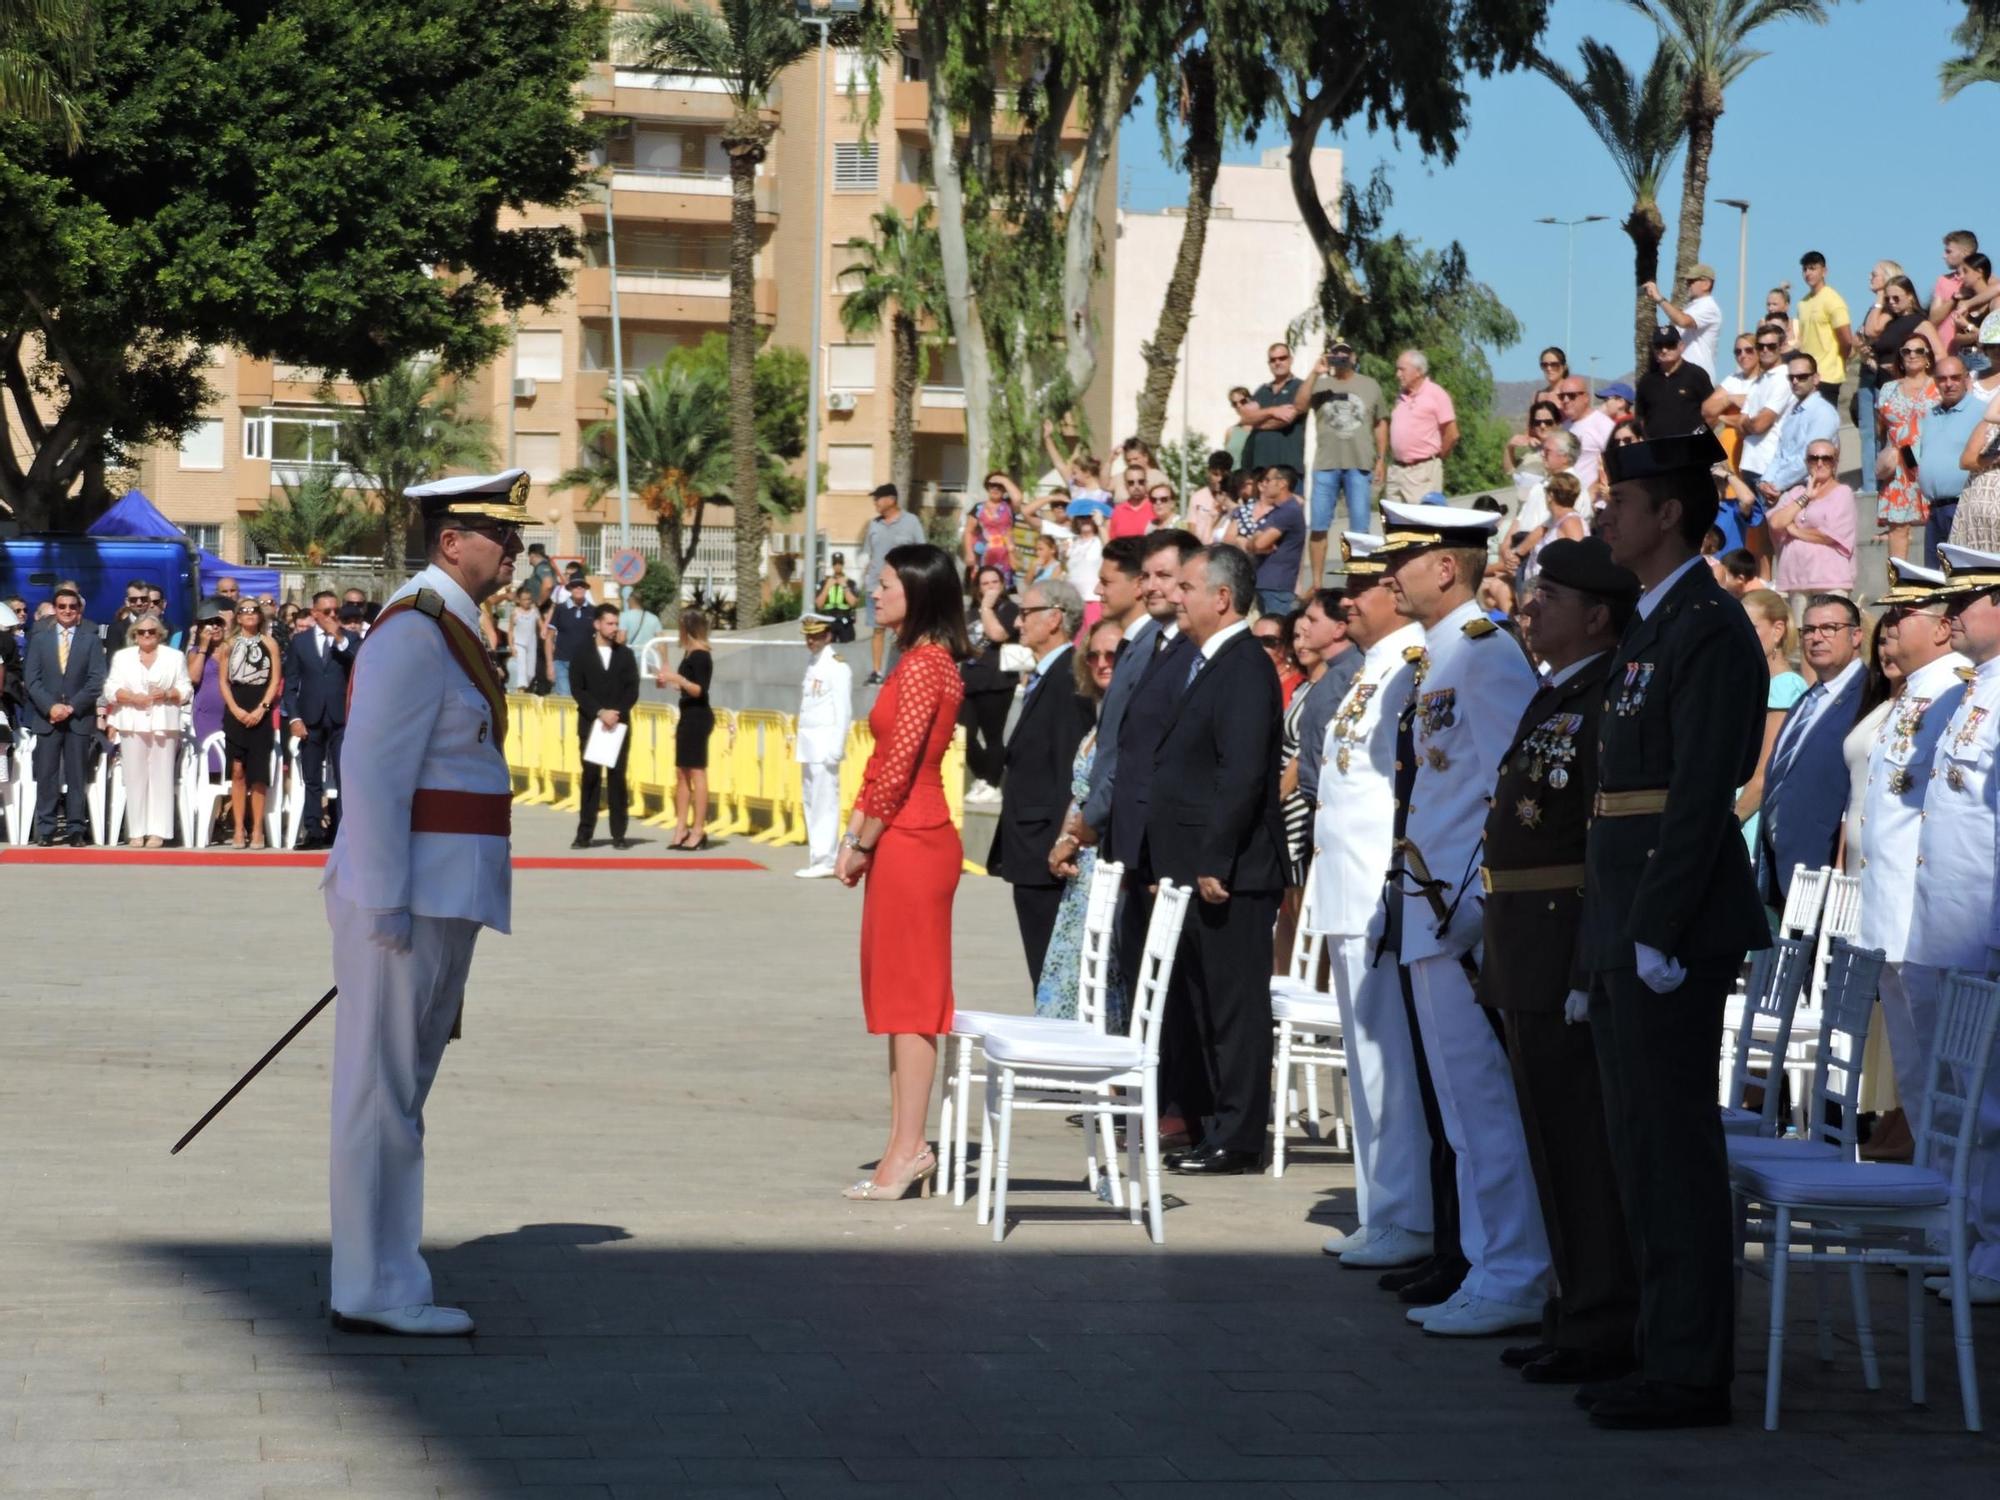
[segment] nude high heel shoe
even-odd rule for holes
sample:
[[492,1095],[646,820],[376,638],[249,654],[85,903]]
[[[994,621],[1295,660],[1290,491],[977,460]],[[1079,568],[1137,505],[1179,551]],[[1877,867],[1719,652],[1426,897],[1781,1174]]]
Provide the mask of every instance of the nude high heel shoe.
[[842,1196],[853,1201],[897,1201],[910,1197],[914,1188],[916,1197],[929,1198],[938,1163],[934,1150],[927,1144],[923,1151],[914,1161],[909,1172],[901,1178],[879,1184],[871,1178],[864,1178],[843,1189]]

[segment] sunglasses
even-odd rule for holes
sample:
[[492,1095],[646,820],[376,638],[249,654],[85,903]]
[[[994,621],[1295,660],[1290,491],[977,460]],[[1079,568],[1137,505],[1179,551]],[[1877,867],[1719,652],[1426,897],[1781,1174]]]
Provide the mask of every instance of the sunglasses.
[[1735,348],[1734,352],[1737,357],[1754,357],[1756,352],[1756,345],[1742,345]]
[[1958,618],[1979,602],[1992,596],[1992,590],[1985,590],[1978,593],[1951,599],[1945,602],[1944,613],[1947,618]]
[[1782,342],[1767,342],[1761,341],[1755,346],[1759,350],[1777,351],[1783,348]]
[[150,636],[157,637],[162,633],[156,628],[141,628],[130,632],[135,637],[146,637]]
[[1831,464],[1836,463],[1836,455],[1816,454],[1807,454],[1806,461],[1810,464],[1820,463]]
[[1276,634],[1260,634],[1255,637],[1263,648],[1269,651],[1275,651],[1282,648],[1282,637]]
[[1530,421],[1530,428],[1547,427],[1555,425],[1554,419],[1546,418],[1535,418]]
[[1587,392],[1581,391],[1575,392],[1558,392],[1556,399],[1562,401],[1588,400]]
[[1793,383],[1800,383],[1817,384],[1817,375],[1814,371],[1803,373],[1790,373],[1787,378]]
[[1915,345],[1900,349],[1900,353],[1906,357],[1911,356],[1928,357],[1931,349],[1926,345]]
[[1267,357],[1267,363],[1272,364],[1278,364],[1289,363],[1290,359],[1290,355],[1277,355]]
[[1559,360],[1550,359],[1546,359],[1539,362],[1540,367],[1544,369],[1559,369],[1564,368],[1563,362]]
[[1085,657],[1086,661],[1092,663],[1108,663],[1115,662],[1118,653],[1114,650],[1099,650],[1086,652]]

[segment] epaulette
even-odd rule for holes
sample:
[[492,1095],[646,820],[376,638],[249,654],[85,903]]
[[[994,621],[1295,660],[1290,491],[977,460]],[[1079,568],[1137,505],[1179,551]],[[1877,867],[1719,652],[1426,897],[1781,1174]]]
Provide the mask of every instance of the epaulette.
[[1955,669],[1955,674],[1960,680],[1969,684],[1975,681],[1977,677],[1977,672],[1976,668],[1968,666]]
[[446,609],[445,601],[438,592],[428,589],[420,589],[414,597],[412,607],[418,611],[435,620],[441,619]]
[[1479,639],[1495,633],[1500,628],[1493,620],[1483,615],[1467,621],[1462,627],[1463,634],[1469,639]]
[[1421,661],[1427,653],[1425,647],[1417,646],[1406,647],[1403,653],[1403,659],[1406,663],[1414,665]]

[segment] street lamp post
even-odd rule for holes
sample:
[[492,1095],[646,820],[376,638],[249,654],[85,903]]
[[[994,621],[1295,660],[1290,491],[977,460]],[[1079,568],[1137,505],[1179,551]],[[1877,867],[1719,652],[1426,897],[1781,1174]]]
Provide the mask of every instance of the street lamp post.
[[1564,347],[1566,356],[1573,341],[1574,230],[1578,225],[1606,221],[1609,216],[1599,215],[1588,215],[1580,218],[1567,220],[1551,217],[1540,217],[1534,221],[1541,224],[1565,227],[1567,232],[1567,264],[1565,306],[1565,336]]
[[1747,233],[1748,215],[1751,205],[1748,200],[1732,198],[1718,198],[1717,203],[1739,210],[1739,249],[1738,284],[1735,337],[1741,337],[1745,324],[1747,283]]
[[859,14],[862,0],[829,0],[823,11],[808,0],[795,0],[799,22],[817,29],[815,112],[815,162],[808,402],[800,596],[802,609],[811,609],[815,591],[819,486],[819,437],[822,396],[824,277],[828,248],[825,242],[826,64],[830,29],[837,18]]

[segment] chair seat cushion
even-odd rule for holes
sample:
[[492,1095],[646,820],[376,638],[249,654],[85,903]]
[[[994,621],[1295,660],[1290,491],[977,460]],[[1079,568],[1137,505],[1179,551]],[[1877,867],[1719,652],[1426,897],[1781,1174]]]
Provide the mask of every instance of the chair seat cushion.
[[1726,1135],[1725,1142],[1728,1158],[1733,1167],[1738,1162],[1777,1160],[1784,1161],[1799,1159],[1836,1160],[1847,1159],[1838,1147],[1820,1139],[1786,1138],[1757,1135]]
[[1281,996],[1294,997],[1311,997],[1316,996],[1329,1000],[1333,998],[1325,992],[1318,990],[1306,981],[1289,976],[1274,976],[1270,982],[1270,990],[1274,1000]]
[[1047,1032],[1020,1032],[999,1029],[984,1036],[983,1048],[989,1061],[1019,1067],[1036,1065],[1085,1068],[1136,1069],[1145,1062],[1142,1045],[1127,1036],[1103,1035],[1079,1027],[1074,1033],[1058,1035]]
[[1949,1179],[1931,1168],[1903,1164],[1850,1162],[1834,1159],[1804,1157],[1796,1160],[1790,1154],[1781,1159],[1767,1156],[1742,1162],[1731,1169],[1737,1188],[1759,1202],[1796,1207],[1852,1207],[1861,1208],[1940,1207],[1949,1201]]
[[951,1036],[982,1038],[997,1030],[1006,1029],[1022,1032],[1066,1031],[1075,1029],[1094,1030],[1078,1019],[1053,1017],[1022,1013],[1009,1013],[955,1009]]
[[1311,992],[1303,994],[1283,994],[1274,990],[1272,997],[1272,1013],[1274,1021],[1288,1020],[1297,1025],[1325,1031],[1338,1031],[1340,1024],[1339,1007],[1334,997],[1321,992]]
[[1764,1123],[1760,1113],[1737,1107],[1719,1106],[1718,1111],[1722,1128],[1726,1136],[1757,1135],[1763,1131]]

